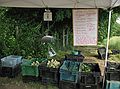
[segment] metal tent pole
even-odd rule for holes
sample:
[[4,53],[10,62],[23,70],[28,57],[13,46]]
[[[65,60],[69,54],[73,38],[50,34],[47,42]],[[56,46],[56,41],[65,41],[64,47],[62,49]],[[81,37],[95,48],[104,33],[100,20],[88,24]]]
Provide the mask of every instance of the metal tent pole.
[[111,22],[111,18],[112,10],[110,10],[109,13],[109,17],[108,28],[107,41],[106,50],[105,63],[105,67],[107,67],[107,63],[108,55],[108,50],[109,42],[110,34]]
[[[106,51],[105,60],[105,68],[103,69],[106,69],[107,66],[108,54],[109,41],[110,35],[111,23],[111,18],[112,10],[110,10],[109,13],[109,19],[108,26],[107,39]],[[105,76],[105,72],[106,70],[104,70],[103,80],[103,84],[102,88],[104,89]]]

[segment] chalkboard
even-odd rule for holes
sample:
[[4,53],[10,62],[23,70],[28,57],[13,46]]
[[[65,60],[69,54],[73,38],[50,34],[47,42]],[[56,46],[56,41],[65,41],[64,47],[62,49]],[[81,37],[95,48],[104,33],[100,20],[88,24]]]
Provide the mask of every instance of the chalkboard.
[[73,42],[74,46],[88,46],[97,45],[97,38],[98,22],[98,9],[73,9],[73,40],[74,40]]

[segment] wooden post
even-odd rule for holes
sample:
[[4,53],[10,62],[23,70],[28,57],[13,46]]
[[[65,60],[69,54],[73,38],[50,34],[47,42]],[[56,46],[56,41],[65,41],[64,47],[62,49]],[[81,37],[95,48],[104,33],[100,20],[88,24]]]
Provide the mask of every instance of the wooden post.
[[66,40],[66,44],[68,47],[68,30],[67,28]]
[[63,47],[65,47],[65,30],[63,28]]

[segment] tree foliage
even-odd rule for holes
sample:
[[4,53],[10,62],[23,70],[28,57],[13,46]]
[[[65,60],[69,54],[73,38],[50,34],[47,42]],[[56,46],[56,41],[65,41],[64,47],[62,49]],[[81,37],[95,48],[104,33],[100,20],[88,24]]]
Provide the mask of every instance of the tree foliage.
[[[100,9],[99,12],[99,19],[98,32],[98,39],[100,42],[104,41],[102,40],[107,38],[108,21],[109,19],[109,11],[108,10],[104,10]],[[120,29],[119,31],[120,27],[120,24],[116,23],[116,19],[120,16],[120,7],[116,7],[118,8],[114,8],[112,11],[111,24],[111,30],[110,34],[111,38],[113,36],[120,36]]]
[[[49,31],[47,31],[48,29],[48,25],[47,27],[48,22],[44,22],[43,19],[43,17],[44,9],[36,9],[18,8],[5,8],[1,7],[0,10],[0,21],[1,19],[0,26],[0,38],[1,50],[0,50],[2,55],[8,55],[13,54],[22,55],[26,57],[32,55],[30,56],[39,57],[46,57],[48,48],[46,44],[45,46],[41,41],[41,39],[46,33],[46,32],[51,35],[55,36],[56,38],[55,42],[58,43],[56,47],[60,48],[61,46],[61,44],[60,44],[62,40],[61,31],[68,25],[68,20],[71,24],[71,22],[69,21],[71,17],[71,12],[68,8],[68,10],[52,9],[51,10],[53,13],[53,21],[51,22],[49,22],[50,27]],[[71,27],[70,24],[69,26]],[[66,20],[67,22],[65,22]],[[63,23],[64,22],[66,23]]]
[[[32,8],[34,9],[28,8],[10,8],[0,7],[0,47],[0,51],[1,55],[7,55],[14,54],[21,55],[26,57],[32,55],[30,56],[39,57],[45,57],[47,54],[47,49],[48,51],[47,45],[45,45],[41,42],[41,38],[47,34],[52,35],[55,37],[55,41],[53,45],[53,47],[57,50],[61,48],[62,48],[63,38],[63,31],[68,34],[65,34],[65,37],[67,37],[68,43],[67,47],[73,45],[73,40],[72,21],[72,9],[64,9],[50,8],[51,11],[53,15],[53,21],[49,22],[49,30],[48,27],[48,22],[43,20],[43,14],[45,11],[45,9],[38,9]],[[99,16],[98,35],[98,40],[101,41],[107,37],[108,18],[108,12],[100,9],[99,12]],[[114,9],[112,13],[111,32],[111,36],[115,36],[115,35],[119,36],[120,30],[120,25],[114,22],[119,15],[120,17],[120,7],[119,7]]]

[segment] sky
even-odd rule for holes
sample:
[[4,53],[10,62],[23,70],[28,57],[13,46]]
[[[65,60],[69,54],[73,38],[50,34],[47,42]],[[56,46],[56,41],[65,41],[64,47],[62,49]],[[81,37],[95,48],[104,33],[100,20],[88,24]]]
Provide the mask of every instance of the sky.
[[120,17],[118,17],[116,21],[119,25],[120,23]]

